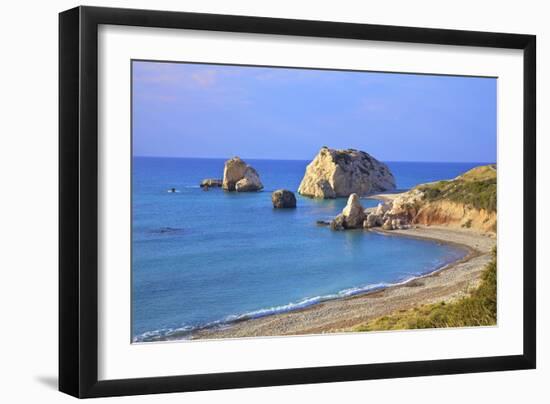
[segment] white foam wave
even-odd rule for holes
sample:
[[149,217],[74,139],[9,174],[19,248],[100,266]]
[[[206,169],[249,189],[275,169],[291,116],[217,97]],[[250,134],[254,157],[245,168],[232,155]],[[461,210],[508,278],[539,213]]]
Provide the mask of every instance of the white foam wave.
[[192,333],[199,330],[213,328],[225,328],[231,326],[233,323],[250,319],[254,319],[303,309],[323,302],[372,292],[394,286],[403,285],[413,280],[422,278],[438,272],[446,268],[448,264],[438,264],[440,265],[431,271],[423,273],[411,274],[396,282],[390,283],[383,282],[356,287],[344,289],[336,293],[305,298],[299,301],[277,306],[255,310],[241,314],[235,314],[227,316],[223,319],[196,326],[186,325],[176,328],[167,328],[156,330],[146,332],[138,336],[134,337],[133,342],[147,342],[176,339],[185,339],[190,338]]
[[277,306],[252,311],[241,314],[235,314],[227,316],[223,319],[196,326],[186,325],[176,328],[165,328],[146,332],[134,337],[133,342],[148,342],[173,339],[185,339],[190,337],[192,332],[204,329],[219,327],[227,327],[236,322],[264,317],[302,309],[327,301],[370,292],[394,285],[387,283],[377,283],[368,285],[361,287],[349,288],[333,294],[323,295],[306,298],[299,301]]

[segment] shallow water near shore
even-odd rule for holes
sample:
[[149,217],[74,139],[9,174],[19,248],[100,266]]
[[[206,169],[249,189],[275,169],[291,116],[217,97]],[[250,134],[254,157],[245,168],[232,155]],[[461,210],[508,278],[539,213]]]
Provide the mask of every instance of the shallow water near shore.
[[[265,188],[261,193],[229,193],[213,188],[205,192],[198,185],[203,178],[222,178],[224,159],[153,158],[135,157],[133,161],[132,213],[133,217],[132,270],[132,336],[134,341],[162,340],[184,335],[193,329],[298,309],[326,300],[365,292],[426,274],[463,257],[466,253],[464,249],[429,241],[387,236],[362,230],[338,232],[316,225],[316,220],[328,220],[340,212],[345,205],[347,199],[315,200],[297,195],[297,209],[274,210],[271,203],[271,192],[280,188],[296,191],[308,161],[245,160],[259,172]],[[452,178],[482,163],[422,163],[388,162],[388,166],[395,175],[398,189],[407,189],[420,183]],[[363,207],[376,206],[377,200],[361,199]],[[169,188],[176,188],[178,192],[168,193]]]

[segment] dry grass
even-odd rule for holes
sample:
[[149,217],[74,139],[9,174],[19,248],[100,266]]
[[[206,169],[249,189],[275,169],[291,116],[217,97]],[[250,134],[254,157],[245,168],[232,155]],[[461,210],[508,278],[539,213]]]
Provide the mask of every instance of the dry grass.
[[441,181],[434,183],[421,185],[417,188],[425,193],[423,200],[428,202],[442,200],[448,200],[466,205],[479,210],[483,209],[489,212],[495,212],[497,205],[497,180],[495,166],[481,166],[473,169],[460,176],[455,179],[447,181]]
[[354,331],[364,331],[410,329],[455,327],[486,326],[496,325],[496,316],[497,312],[496,297],[497,290],[496,283],[497,276],[496,269],[496,250],[494,250],[492,260],[485,269],[480,286],[468,296],[451,303],[442,302],[434,304],[424,305],[375,319],[365,324],[356,327]]

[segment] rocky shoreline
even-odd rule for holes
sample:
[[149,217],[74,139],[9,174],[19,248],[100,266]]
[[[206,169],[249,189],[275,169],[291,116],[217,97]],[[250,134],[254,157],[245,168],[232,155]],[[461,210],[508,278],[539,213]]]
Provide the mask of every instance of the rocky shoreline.
[[[496,190],[496,166],[477,167],[453,179],[419,185],[402,193],[375,193],[395,190],[395,179],[387,166],[366,153],[354,149],[340,150],[323,147],[307,168],[297,193],[315,198],[349,197],[343,211],[329,222],[318,219],[317,224],[321,226],[329,225],[333,231],[362,229],[390,236],[428,239],[466,249],[467,253],[465,257],[427,275],[402,283],[353,296],[324,301],[298,310],[251,319],[243,318],[220,327],[203,328],[181,337],[187,339],[205,339],[314,334],[352,331],[353,328],[370,320],[419,305],[444,301],[449,302],[465,296],[479,285],[481,275],[492,257],[491,252],[496,242]],[[231,192],[255,192],[263,189],[258,172],[238,157],[225,161],[223,179],[205,179],[201,184],[207,191],[209,187],[218,187]],[[296,208],[296,198],[290,190],[280,189],[272,193],[273,209]],[[377,207],[364,209],[360,201],[362,197],[381,200]]]
[[481,275],[485,267],[491,261],[491,251],[497,242],[493,236],[466,229],[453,229],[436,226],[420,226],[413,228],[388,232],[381,230],[373,230],[389,236],[408,237],[427,239],[468,249],[466,257],[441,269],[419,278],[415,278],[408,282],[359,295],[327,301],[302,309],[255,319],[242,320],[220,328],[202,329],[186,337],[192,339],[208,339],[317,334],[341,332],[350,332],[356,326],[378,317],[419,305],[442,301],[449,302],[465,296],[479,285]]
[[490,165],[474,168],[451,180],[444,180],[432,183],[420,184],[409,190],[401,193],[385,194],[369,196],[370,199],[377,199],[381,201],[376,208],[364,209],[357,194],[351,194],[343,211],[332,220],[330,225],[333,230],[342,230],[363,228],[368,229],[380,228],[384,230],[404,230],[420,224],[427,225],[444,225],[448,227],[475,229],[481,233],[496,234],[496,168]]

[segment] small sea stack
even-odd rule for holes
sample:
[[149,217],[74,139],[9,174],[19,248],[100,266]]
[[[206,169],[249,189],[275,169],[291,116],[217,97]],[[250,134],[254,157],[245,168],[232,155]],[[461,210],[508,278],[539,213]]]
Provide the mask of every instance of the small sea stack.
[[296,198],[293,192],[285,189],[280,189],[272,192],[272,202],[274,208],[296,208]]
[[382,192],[395,189],[395,178],[387,166],[365,152],[353,149],[342,150],[329,148],[325,146],[319,152],[308,166],[298,190],[300,194],[308,197],[328,199],[342,197],[347,197],[354,193],[360,196],[372,193]]
[[201,188],[220,187],[222,186],[223,180],[222,179],[206,178],[200,183],[200,186]]
[[354,193],[349,196],[347,203],[341,214],[340,214],[333,219],[331,223],[331,228],[334,230],[339,230],[361,228],[363,227],[363,222],[365,218],[365,214],[364,209],[359,200],[359,196]]
[[233,157],[225,162],[223,179],[222,184],[222,188],[227,191],[246,192],[253,192],[263,189],[263,185],[260,180],[259,174],[253,167],[246,164],[247,163],[238,157]]

